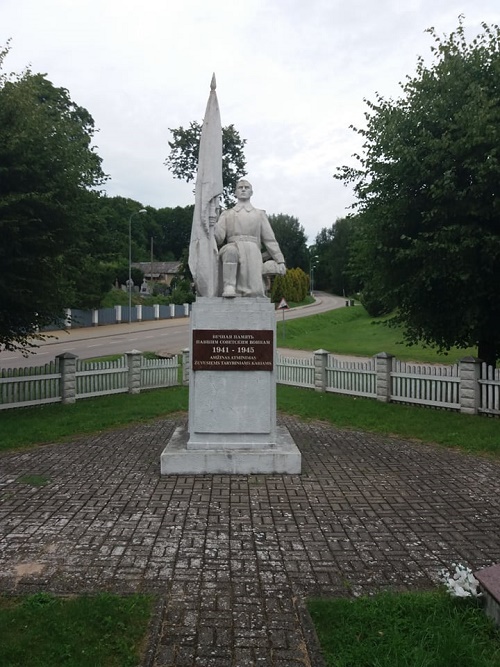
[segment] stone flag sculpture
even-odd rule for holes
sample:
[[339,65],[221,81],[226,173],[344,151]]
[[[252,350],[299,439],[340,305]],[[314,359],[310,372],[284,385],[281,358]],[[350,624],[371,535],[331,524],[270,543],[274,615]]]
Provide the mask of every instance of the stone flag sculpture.
[[214,75],[201,133],[195,195],[195,205],[189,254],[189,264],[197,289],[197,297],[190,314],[189,422],[177,428],[161,454],[161,473],[177,475],[216,474],[300,474],[301,455],[286,427],[276,424],[276,317],[274,305],[264,294],[262,273],[270,268],[263,265],[261,243],[265,246],[272,260],[274,273],[286,270],[284,260],[264,211],[255,209],[250,202],[252,187],[245,179],[237,182],[235,193],[238,203],[219,217],[219,197],[223,191],[222,172],[222,131]]
[[218,255],[217,246],[214,236],[214,226],[217,220],[219,211],[219,198],[223,191],[222,172],[222,130],[219,107],[216,92],[216,81],[214,73],[211,81],[210,92],[203,123],[200,142],[198,167],[195,190],[195,204],[189,251],[189,265],[195,284],[198,296],[209,297],[217,296],[218,284]]

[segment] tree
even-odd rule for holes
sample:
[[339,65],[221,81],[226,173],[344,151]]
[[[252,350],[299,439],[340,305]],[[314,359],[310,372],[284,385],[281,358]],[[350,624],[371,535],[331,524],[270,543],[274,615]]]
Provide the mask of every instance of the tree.
[[195,299],[194,285],[188,261],[189,251],[188,247],[186,247],[183,252],[180,261],[179,267],[177,273],[173,278],[170,284],[171,292],[169,299],[169,303],[181,305],[184,303],[192,303]]
[[[166,159],[165,164],[176,178],[189,182],[195,180],[197,171],[199,148],[202,125],[196,121],[192,121],[188,128],[181,127],[169,130],[173,136],[173,141],[169,142],[170,154]],[[246,163],[244,152],[245,139],[241,139],[240,135],[233,125],[222,128],[223,150],[223,158],[222,171],[224,191],[223,196],[225,204],[228,205],[234,202],[234,193],[237,180],[246,174]]]
[[354,184],[360,218],[359,264],[365,264],[365,283],[372,286],[388,307],[397,306],[397,321],[403,326],[405,338],[409,344],[419,341],[446,350],[453,346],[478,346],[478,356],[492,364],[500,355],[500,132],[500,29],[483,23],[483,32],[469,43],[460,17],[458,29],[447,37],[439,38],[433,28],[428,31],[434,38],[433,63],[427,66],[422,58],[418,58],[416,75],[402,84],[402,96],[396,100],[385,100],[378,94],[375,103],[367,102],[366,129],[353,129],[365,139],[359,168],[342,167],[336,177]]
[[155,252],[164,260],[172,259],[180,260],[184,253],[189,246],[194,209],[194,205],[190,205],[185,207],[165,208],[158,209],[155,215],[155,218],[160,230],[158,238],[155,237]]
[[[117,262],[126,261],[128,266],[129,222],[132,215],[131,229],[132,262],[147,261],[150,257],[150,242],[151,236],[158,237],[161,233],[160,225],[156,223],[156,210],[150,207],[146,208],[148,215],[133,215],[139,211],[145,208],[142,203],[132,199],[119,196],[110,197],[101,195],[97,200],[94,210],[90,240],[94,256],[100,260]],[[98,244],[94,243],[98,238]]]
[[317,265],[315,271],[315,283],[317,287],[340,295],[347,296],[358,290],[360,285],[358,278],[353,272],[351,262],[354,244],[356,221],[355,217],[339,218],[329,229],[324,227],[316,237],[314,248],[314,253],[317,258]]
[[[128,278],[129,222],[132,215],[131,234],[131,250],[132,262],[149,262],[153,252],[153,261],[169,261],[180,260],[187,251],[189,243],[193,211],[193,206],[156,209],[129,198],[101,196],[93,193],[91,212],[88,216],[85,238],[73,251],[78,256],[71,259],[72,263],[80,261],[81,270],[76,273],[74,280],[75,292],[68,306],[79,308],[98,307],[113,283],[125,284]],[[145,276],[138,270],[132,267],[132,278],[135,285],[140,284]],[[148,215],[134,215],[144,207]]]
[[[153,246],[154,260],[170,261],[179,260],[189,244],[194,206],[155,209],[130,198],[99,196],[92,217],[91,243],[94,248],[95,256],[104,261],[119,261],[128,258],[128,228],[130,216],[142,209],[146,209],[147,215],[133,216],[131,229],[132,251],[132,261],[148,261],[151,257],[151,246]],[[98,245],[95,239],[99,239]]]
[[309,270],[308,262],[307,237],[304,229],[296,217],[281,213],[269,215],[269,220],[284,256],[287,267],[292,268],[302,268],[305,272]]
[[278,275],[274,276],[272,283],[271,294],[271,300],[275,303],[279,303],[283,297],[288,302],[292,302],[299,303],[305,300],[309,290],[309,279],[306,273],[301,268],[292,268],[286,272],[284,276]]
[[[75,291],[74,273],[80,270],[78,247],[85,235],[91,201],[90,191],[105,180],[100,158],[91,146],[95,124],[89,112],[72,101],[66,89],[56,87],[42,75],[27,71],[18,76],[0,75],[0,343],[6,350],[19,349],[26,351],[34,345],[29,340],[37,334],[38,329],[60,317]],[[0,54],[0,68],[8,50],[4,49]]]

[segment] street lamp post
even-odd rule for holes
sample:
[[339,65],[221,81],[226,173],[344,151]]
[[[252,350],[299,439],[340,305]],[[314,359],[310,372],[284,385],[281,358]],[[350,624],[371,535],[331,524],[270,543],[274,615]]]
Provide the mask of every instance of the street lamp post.
[[132,271],[132,237],[131,233],[132,227],[132,218],[136,215],[141,214],[145,214],[148,212],[144,209],[140,209],[139,211],[132,213],[129,219],[129,259],[128,266],[129,264],[128,281],[128,320],[130,324],[131,322],[132,286],[132,279],[131,275]]
[[317,265],[318,256],[313,253],[315,249],[313,245],[309,249],[309,263],[310,285],[310,295],[313,296],[314,286],[314,271]]

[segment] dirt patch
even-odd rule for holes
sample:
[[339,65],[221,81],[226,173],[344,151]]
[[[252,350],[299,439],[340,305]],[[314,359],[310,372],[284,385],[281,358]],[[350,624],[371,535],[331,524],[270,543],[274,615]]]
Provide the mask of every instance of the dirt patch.
[[16,565],[12,568],[13,570],[15,582],[15,586],[16,588],[20,580],[26,577],[31,576],[36,576],[41,574],[45,569],[46,565],[36,562],[29,562]]

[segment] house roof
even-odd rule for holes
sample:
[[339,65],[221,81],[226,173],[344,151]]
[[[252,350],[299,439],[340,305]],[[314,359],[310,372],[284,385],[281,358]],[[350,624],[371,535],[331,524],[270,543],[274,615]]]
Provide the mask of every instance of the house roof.
[[140,269],[143,273],[149,275],[151,272],[151,264],[152,264],[152,274],[157,276],[163,274],[177,274],[180,266],[180,261],[170,261],[166,262],[154,261],[151,263],[150,261],[148,262],[138,262],[132,263],[132,267]]

